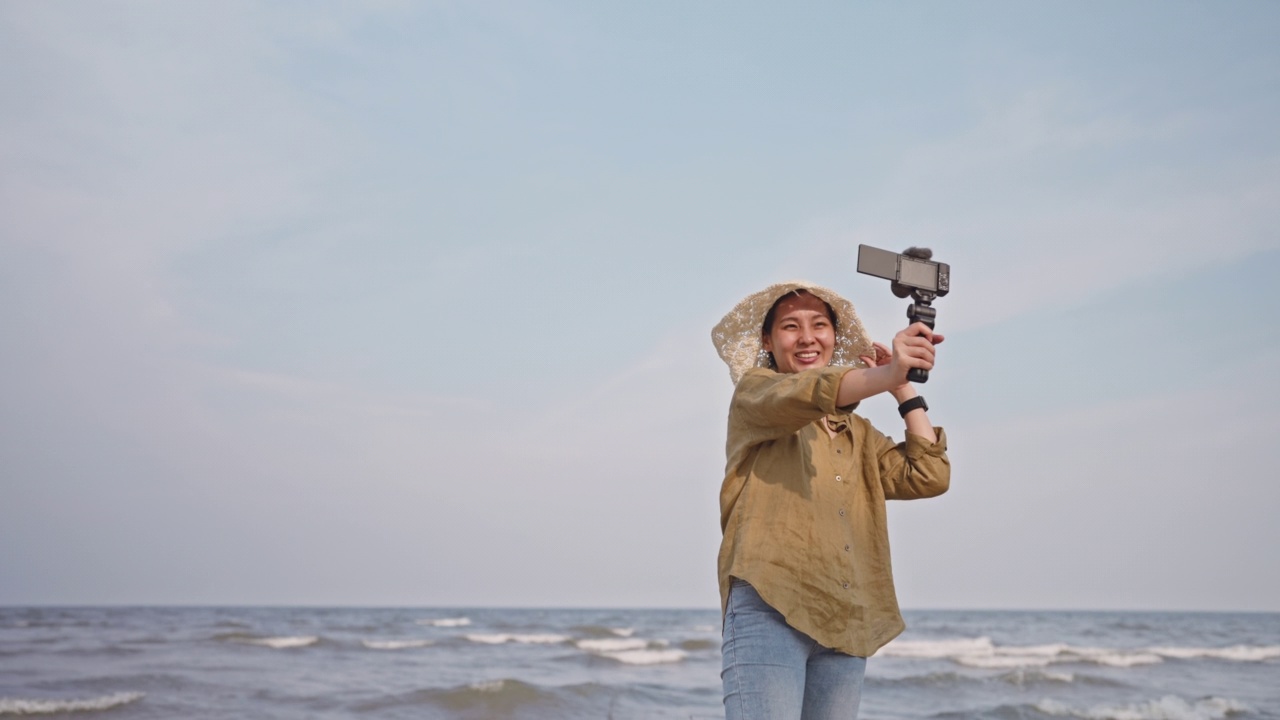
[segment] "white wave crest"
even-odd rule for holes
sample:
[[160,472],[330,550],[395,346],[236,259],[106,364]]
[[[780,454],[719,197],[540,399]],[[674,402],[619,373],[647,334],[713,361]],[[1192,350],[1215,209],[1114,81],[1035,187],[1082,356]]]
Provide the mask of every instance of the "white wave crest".
[[132,692],[122,692],[110,695],[81,700],[64,700],[30,699],[0,697],[0,715],[24,715],[55,714],[106,710],[134,702],[144,697],[144,693]]
[[555,644],[565,642],[570,638],[562,635],[550,634],[469,634],[465,637],[472,642],[487,644],[503,644],[509,642],[523,644]]
[[240,637],[233,639],[237,642],[268,647],[275,649],[286,649],[304,647],[312,645],[319,641],[319,636],[281,636],[277,637],[254,638],[250,637]]
[[1015,685],[1023,685],[1041,681],[1048,681],[1066,683],[1075,683],[1075,673],[1061,673],[1045,670],[1019,668],[1000,676],[1000,679]]
[[1129,667],[1140,665],[1157,664],[1164,661],[1159,655],[1143,652],[1103,652],[1096,655],[1085,657],[1089,660],[1098,664],[1116,667]]
[[430,640],[367,640],[362,640],[362,644],[367,648],[381,650],[395,650],[428,647],[435,643]]
[[1216,697],[1205,698],[1192,703],[1175,696],[1167,696],[1142,703],[1110,706],[1105,705],[1086,708],[1075,708],[1054,700],[1045,700],[1035,705],[1036,709],[1049,715],[1080,718],[1087,720],[1220,720],[1232,713],[1248,711],[1249,707],[1235,700]]
[[964,666],[986,669],[1011,669],[1031,667],[1043,667],[1048,665],[1052,662],[1051,658],[1019,656],[979,655],[967,656],[963,655],[949,658]]
[[635,632],[635,628],[610,628],[611,632],[621,637],[627,638],[632,636]]
[[994,646],[990,638],[985,636],[977,638],[927,641],[893,640],[876,653],[887,656],[929,659],[943,659],[964,656],[978,656],[994,654]]
[[417,624],[438,627],[462,627],[471,625],[471,620],[467,617],[451,618],[423,619],[415,621]]
[[679,650],[642,650],[638,649],[618,652],[605,652],[600,655],[628,664],[639,665],[648,665],[679,662],[687,656],[686,652]]
[[1222,648],[1178,647],[1159,647],[1151,648],[1151,652],[1163,656],[1178,659],[1191,659],[1208,658],[1240,662],[1261,662],[1272,659],[1280,658],[1280,646],[1255,646],[1237,645]]
[[1057,663],[1091,663],[1115,667],[1155,664],[1163,662],[1162,656],[1152,651],[1072,646],[1060,643],[1028,646],[998,646],[985,637],[927,641],[894,640],[879,651],[886,656],[922,659],[946,659],[968,667],[992,669],[1040,668]]
[[576,642],[577,647],[590,652],[607,653],[644,649],[648,647],[648,643],[645,639],[633,638],[617,639],[592,639],[580,640]]
[[483,692],[501,692],[505,687],[506,683],[506,679],[497,679],[499,680],[484,681],[472,684],[468,687],[472,689]]

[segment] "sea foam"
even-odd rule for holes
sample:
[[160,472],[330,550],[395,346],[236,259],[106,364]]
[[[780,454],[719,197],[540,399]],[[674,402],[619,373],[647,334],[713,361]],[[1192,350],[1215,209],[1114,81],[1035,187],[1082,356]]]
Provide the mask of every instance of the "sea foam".
[[894,640],[879,651],[883,656],[925,659],[946,659],[968,667],[987,669],[1039,668],[1058,663],[1088,663],[1116,667],[1156,664],[1163,662],[1161,654],[1153,650],[1141,649],[1131,650],[1052,644],[1024,646],[998,646],[985,637],[924,641]]
[[503,644],[509,642],[523,644],[554,644],[566,642],[569,638],[563,635],[551,634],[469,634],[465,636],[469,641],[485,644]]
[[1001,675],[999,679],[1014,685],[1027,685],[1040,682],[1075,683],[1075,673],[1061,673],[1044,670],[1020,668]]
[[488,693],[501,692],[511,681],[504,679],[496,679],[498,680],[481,681],[468,686],[470,689]]
[[0,697],[0,715],[25,715],[56,714],[107,710],[134,702],[144,697],[144,693],[130,692],[122,692],[110,695],[87,699],[70,700],[31,699]]
[[641,665],[648,665],[679,662],[686,657],[687,653],[681,650],[668,649],[666,650],[639,649],[616,652],[609,652],[599,653],[604,656],[626,664]]
[[1217,697],[1203,698],[1192,703],[1175,696],[1165,696],[1161,698],[1141,703],[1120,705],[1102,705],[1085,708],[1074,707],[1055,700],[1044,700],[1034,706],[1039,711],[1053,716],[1081,718],[1085,720],[1220,720],[1230,714],[1248,711],[1249,707],[1235,700]]
[[366,639],[361,641],[365,648],[383,650],[391,650],[410,649],[427,647],[433,645],[434,641],[422,639],[412,640],[370,640]]
[[1151,652],[1163,656],[1178,659],[1192,659],[1207,658],[1240,662],[1261,662],[1272,659],[1280,658],[1280,646],[1257,646],[1237,645],[1223,648],[1177,647],[1159,647],[1151,648]]
[[462,627],[471,625],[471,620],[467,617],[458,617],[454,618],[448,618],[426,619],[417,620],[416,623],[420,625],[426,625],[436,627]]
[[586,651],[603,653],[627,651],[647,648],[649,643],[645,639],[633,638],[624,639],[592,639],[580,640],[575,643],[579,648]]
[[306,647],[319,642],[319,636],[289,636],[267,637],[248,637],[240,636],[231,639],[236,642],[267,647],[275,649],[286,649]]
[[887,656],[930,659],[943,659],[964,656],[987,655],[994,654],[994,646],[989,637],[924,641],[902,640],[894,640],[879,650],[878,654]]

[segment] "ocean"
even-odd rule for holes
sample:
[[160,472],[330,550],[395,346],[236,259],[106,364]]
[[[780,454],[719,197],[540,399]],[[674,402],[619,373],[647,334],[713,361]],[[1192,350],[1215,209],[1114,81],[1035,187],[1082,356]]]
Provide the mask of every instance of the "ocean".
[[[722,718],[718,610],[147,607],[0,607],[0,715],[123,720],[375,718],[455,719]],[[1280,613],[914,611],[906,613],[909,630],[870,660],[860,717],[871,720],[939,718],[1150,720],[1280,719]]]

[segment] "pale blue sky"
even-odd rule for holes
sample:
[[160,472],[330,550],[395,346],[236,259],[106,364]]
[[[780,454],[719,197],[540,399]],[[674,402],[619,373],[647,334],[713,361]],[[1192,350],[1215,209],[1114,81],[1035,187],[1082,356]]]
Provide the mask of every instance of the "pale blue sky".
[[[856,246],[928,245],[953,268],[954,292],[936,304],[947,340],[925,394],[952,441],[953,490],[939,500],[890,506],[899,595],[904,607],[1280,609],[1280,489],[1272,449],[1280,408],[1280,5],[1273,3],[811,3],[800,9],[769,3],[686,2],[186,3],[6,2],[0,14],[0,603],[227,603],[713,607],[728,375],[709,342],[710,327],[742,296],[768,283],[802,276],[845,292],[880,340],[906,322],[886,283],[854,273]],[[903,432],[888,397],[865,402],[866,415],[893,436]]]

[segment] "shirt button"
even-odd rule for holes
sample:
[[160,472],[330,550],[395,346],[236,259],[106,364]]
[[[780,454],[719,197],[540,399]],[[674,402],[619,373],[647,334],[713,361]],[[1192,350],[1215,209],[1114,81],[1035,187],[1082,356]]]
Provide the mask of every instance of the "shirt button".
[[844,545],[844,549],[846,552],[849,551],[851,546],[849,544],[845,544],[847,545]]
[[837,482],[841,482],[842,481],[842,477],[839,475],[838,474],[835,478]]
[[842,454],[842,449],[838,449],[836,450],[837,454]]
[[843,588],[847,590],[850,588],[850,584],[848,582],[844,582],[846,583],[843,583]]
[[839,508],[839,514],[842,518],[845,514],[845,511],[842,507],[840,510]]

